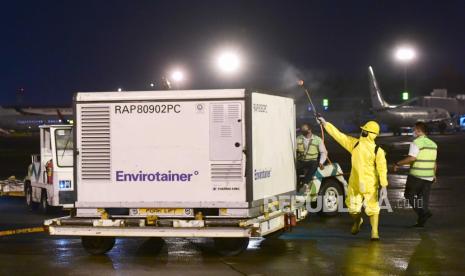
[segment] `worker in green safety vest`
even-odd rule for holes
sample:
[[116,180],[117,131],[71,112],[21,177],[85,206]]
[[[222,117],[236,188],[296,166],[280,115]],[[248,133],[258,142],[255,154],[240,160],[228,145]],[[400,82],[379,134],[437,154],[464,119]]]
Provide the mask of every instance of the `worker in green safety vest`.
[[296,151],[297,161],[296,163],[297,175],[299,175],[305,171],[304,183],[308,184],[310,182],[318,167],[323,170],[324,164],[327,158],[327,151],[323,142],[321,138],[313,133],[310,125],[306,123],[303,123],[300,129],[301,135],[297,136],[296,141]]
[[410,164],[410,171],[407,179],[404,196],[417,214],[418,218],[417,222],[413,227],[424,227],[425,223],[432,215],[431,211],[429,209],[429,200],[431,185],[435,181],[437,164],[436,162],[437,154],[437,144],[426,136],[426,125],[422,122],[416,122],[412,135],[416,138],[410,146],[409,152],[407,157],[397,162],[394,166],[394,171],[397,171],[399,166]]

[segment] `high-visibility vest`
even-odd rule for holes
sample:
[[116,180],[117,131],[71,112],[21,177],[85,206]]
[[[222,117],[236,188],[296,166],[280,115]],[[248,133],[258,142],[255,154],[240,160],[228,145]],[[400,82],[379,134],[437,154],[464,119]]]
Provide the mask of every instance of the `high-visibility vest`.
[[313,133],[312,136],[308,145],[307,149],[305,149],[304,139],[304,135],[299,135],[297,138],[297,160],[304,161],[306,161],[317,160],[319,152],[319,146],[321,142],[321,138],[317,136]]
[[419,148],[419,152],[415,160],[411,166],[409,174],[416,177],[435,177],[435,164],[437,156],[437,146],[435,142],[425,136],[420,136],[412,142]]

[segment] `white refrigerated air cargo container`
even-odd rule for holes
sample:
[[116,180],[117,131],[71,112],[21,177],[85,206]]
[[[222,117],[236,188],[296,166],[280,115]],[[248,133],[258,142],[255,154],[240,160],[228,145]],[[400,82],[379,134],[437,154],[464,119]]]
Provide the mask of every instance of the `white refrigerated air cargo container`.
[[259,205],[267,197],[293,192],[295,188],[294,152],[295,122],[294,101],[288,98],[239,90],[166,91],[103,93],[78,93],[76,97],[76,158],[77,208],[99,207],[152,208],[248,208]]
[[46,222],[50,227],[50,233],[56,235],[103,236],[198,237],[228,237],[243,238],[266,235],[285,227],[285,216],[291,212],[301,219],[307,214],[305,208],[271,209],[277,201],[271,197],[295,194],[296,186],[295,163],[295,108],[293,99],[244,89],[227,89],[223,90],[203,90],[76,93],[75,98],[75,154],[74,161],[75,205],[76,211],[72,217]]

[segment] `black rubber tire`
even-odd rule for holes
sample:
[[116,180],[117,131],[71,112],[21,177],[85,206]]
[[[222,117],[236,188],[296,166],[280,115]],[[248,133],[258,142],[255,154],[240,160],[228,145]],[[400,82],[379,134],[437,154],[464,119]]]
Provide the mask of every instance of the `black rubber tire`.
[[247,249],[249,242],[249,238],[214,238],[214,244],[215,250],[219,255],[224,256],[234,256],[238,255]]
[[[319,191],[319,197],[320,195],[323,201],[322,204],[322,209],[319,213],[326,216],[334,216],[338,214],[338,210],[343,207],[338,205],[343,204],[344,200],[344,193],[340,183],[337,179],[333,178],[328,178],[324,179]],[[333,196],[334,193],[336,197],[337,202],[336,200],[337,207],[335,210],[329,207],[327,207],[326,200],[327,200],[327,196]],[[329,195],[325,195],[328,191]]]
[[28,210],[32,211],[37,209],[38,205],[37,203],[33,202],[32,195],[32,188],[30,184],[26,183],[25,188],[25,195],[26,203]]
[[40,208],[40,212],[44,214],[48,214],[49,213],[51,208],[48,203],[47,200],[47,195],[46,190],[42,190],[41,193],[41,198],[39,206]]
[[82,236],[81,238],[81,242],[83,247],[86,251],[87,252],[92,255],[102,255],[106,253],[112,249],[114,247],[115,243],[115,238],[113,237],[104,237],[86,236]]

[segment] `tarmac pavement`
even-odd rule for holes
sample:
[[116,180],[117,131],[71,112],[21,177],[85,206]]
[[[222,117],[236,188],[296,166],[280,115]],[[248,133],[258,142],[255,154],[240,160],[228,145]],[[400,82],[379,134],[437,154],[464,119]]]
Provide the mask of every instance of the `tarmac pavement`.
[[[465,200],[463,196],[465,192],[465,155],[463,151],[465,146],[465,134],[431,136],[439,145],[439,174],[437,183],[433,185],[431,195],[431,208],[433,215],[425,228],[419,229],[408,227],[416,222],[412,209],[404,207],[403,192],[406,175],[390,174],[388,193],[393,212],[382,211],[380,219],[380,242],[371,242],[369,222],[367,217],[361,231],[356,237],[350,234],[351,220],[347,214],[330,217],[313,214],[292,231],[273,238],[252,240],[247,251],[236,257],[219,257],[213,253],[211,241],[202,239],[166,239],[162,251],[158,254],[151,248],[149,239],[118,239],[115,247],[105,256],[90,256],[82,249],[79,238],[51,237],[44,233],[0,237],[0,275],[146,275],[349,275],[463,275],[465,271]],[[59,211],[47,216],[28,211],[22,198],[6,198],[0,198],[0,230],[28,227],[40,225],[45,219],[65,215]],[[378,142],[387,150],[389,163],[394,162],[406,154],[411,137],[381,137]],[[328,138],[327,144],[332,160],[340,162],[345,172],[350,167],[349,155]],[[8,175],[3,156],[0,162],[4,166],[0,175]],[[7,146],[12,155],[14,143]],[[18,165],[21,161],[25,156],[14,159]]]

